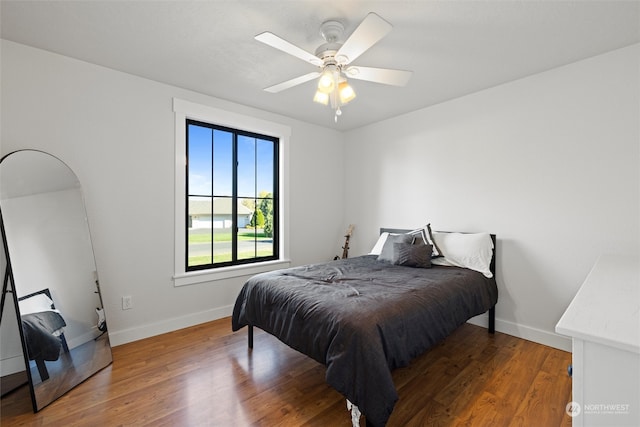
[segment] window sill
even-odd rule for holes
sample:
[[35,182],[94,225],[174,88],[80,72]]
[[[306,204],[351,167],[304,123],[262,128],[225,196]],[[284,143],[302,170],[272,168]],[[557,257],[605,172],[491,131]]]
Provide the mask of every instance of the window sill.
[[199,271],[177,274],[173,277],[175,287],[191,285],[200,283],[209,282],[244,276],[251,276],[260,273],[290,267],[291,260],[277,260],[247,265],[242,265],[220,268],[212,270]]

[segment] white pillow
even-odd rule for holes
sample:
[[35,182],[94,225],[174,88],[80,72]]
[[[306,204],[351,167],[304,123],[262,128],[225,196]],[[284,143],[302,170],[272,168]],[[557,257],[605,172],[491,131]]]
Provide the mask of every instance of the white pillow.
[[51,307],[54,302],[45,294],[40,294],[33,296],[19,302],[20,315],[23,315],[47,311],[52,311]]
[[376,243],[369,253],[369,255],[380,255],[385,242],[390,233],[386,232],[382,232],[384,233],[381,233]]
[[452,233],[434,232],[433,237],[444,257],[432,259],[432,264],[441,265],[456,266],[470,269],[481,273],[486,277],[490,278],[494,276],[490,270],[490,266],[493,253],[493,242],[489,233]]

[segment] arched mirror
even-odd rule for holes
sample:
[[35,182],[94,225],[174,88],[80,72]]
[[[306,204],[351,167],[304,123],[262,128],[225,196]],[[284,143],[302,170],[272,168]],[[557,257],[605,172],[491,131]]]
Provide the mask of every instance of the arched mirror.
[[[96,266],[80,182],[72,170],[58,158],[44,152],[33,150],[20,150],[7,155],[0,160],[0,214],[7,264],[3,287],[3,304],[13,301],[20,331],[22,348],[34,411],[38,411],[113,361],[100,292]],[[3,319],[3,329],[10,322]]]

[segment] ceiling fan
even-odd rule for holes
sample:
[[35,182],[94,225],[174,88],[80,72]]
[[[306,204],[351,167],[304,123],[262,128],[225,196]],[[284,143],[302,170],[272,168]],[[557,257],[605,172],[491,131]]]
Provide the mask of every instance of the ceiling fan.
[[352,87],[347,83],[347,77],[356,79],[397,86],[405,86],[413,72],[402,70],[356,66],[351,63],[391,31],[392,25],[376,14],[371,12],[364,19],[346,41],[341,42],[345,27],[338,21],[333,20],[324,22],[321,26],[320,33],[326,42],[318,47],[313,55],[308,52],[270,32],[264,32],[255,36],[256,40],[303,60],[319,68],[318,70],[263,89],[268,92],[276,93],[309,81],[318,78],[318,87],[313,100],[324,105],[331,104],[331,108],[335,110],[335,122],[342,113],[341,107],[355,98],[356,94]]

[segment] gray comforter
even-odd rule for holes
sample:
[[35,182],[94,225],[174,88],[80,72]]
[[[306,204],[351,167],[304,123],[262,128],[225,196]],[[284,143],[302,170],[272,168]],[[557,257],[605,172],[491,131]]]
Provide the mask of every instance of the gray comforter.
[[22,315],[21,320],[24,337],[27,347],[28,356],[30,360],[54,361],[58,359],[62,345],[61,340],[52,333],[67,325],[59,313],[52,311],[41,312]]
[[376,256],[363,256],[354,258],[269,272],[253,276],[242,288],[235,305],[232,318],[232,327],[235,331],[247,325],[256,326],[273,335],[286,344],[326,366],[326,381],[358,407],[366,417],[367,423],[376,426],[385,425],[398,398],[390,370],[407,365],[410,361],[446,337],[471,317],[485,312],[497,302],[498,293],[495,280],[486,278],[480,273],[461,268],[434,266],[429,269],[396,266],[376,260]]

